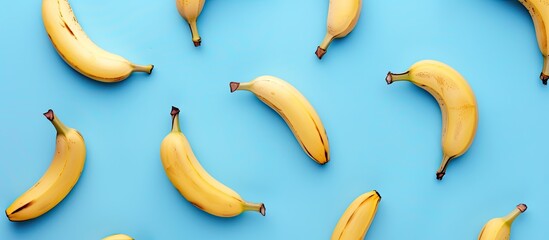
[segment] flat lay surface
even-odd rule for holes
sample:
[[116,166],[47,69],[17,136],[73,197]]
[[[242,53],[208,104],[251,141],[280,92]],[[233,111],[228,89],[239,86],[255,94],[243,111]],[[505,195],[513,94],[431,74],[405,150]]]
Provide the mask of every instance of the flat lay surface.
[[[547,224],[549,181],[546,144],[549,133],[549,88],[538,79],[542,63],[530,14],[518,1],[491,0],[485,1],[390,0],[384,1],[363,1],[362,14],[353,32],[343,39],[336,39],[320,61],[314,53],[326,33],[327,0],[226,1],[208,0],[197,22],[203,45],[195,49],[187,24],[175,9],[175,1],[144,1],[70,0],[74,12],[89,37],[99,46],[139,64],[155,64],[153,74],[135,73],[122,83],[106,84],[88,79],[70,68],[58,55],[47,36],[42,22],[40,1],[13,1],[0,10],[2,37],[0,105],[2,112],[0,119],[0,206],[4,209],[38,180],[50,164],[55,147],[55,129],[42,114],[51,108],[66,125],[79,130],[86,141],[87,156],[83,174],[72,192],[55,208],[37,219],[14,224],[5,217],[0,217],[0,239],[98,239],[114,233],[124,233],[142,239],[329,239],[342,213],[356,197],[375,188],[382,197],[377,213],[365,239],[441,239],[452,240],[475,239],[488,219],[506,215],[523,201],[529,209],[513,223],[511,238],[533,240],[549,235]],[[408,82],[397,82],[388,86],[384,80],[388,71],[402,72],[421,59],[434,59],[450,65],[464,76],[475,93],[480,114],[476,138],[467,153],[451,162],[442,182],[434,178],[442,157],[440,139],[442,119],[438,104],[428,93]],[[168,180],[160,159],[160,144],[171,128],[171,105],[179,107],[181,127],[202,166],[214,177],[237,192],[246,200],[266,204],[266,217],[251,211],[229,219],[211,216],[188,203]],[[298,89],[314,106],[326,129],[330,143],[331,161],[321,167],[305,154],[281,117],[247,91],[230,92],[229,81],[246,82],[262,75],[272,75],[286,80]]]

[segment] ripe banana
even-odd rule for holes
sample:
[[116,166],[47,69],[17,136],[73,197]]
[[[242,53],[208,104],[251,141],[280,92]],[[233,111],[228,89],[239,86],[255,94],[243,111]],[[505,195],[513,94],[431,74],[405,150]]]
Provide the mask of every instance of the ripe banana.
[[328,47],[335,38],[342,38],[348,35],[354,28],[359,18],[361,10],[362,4],[362,0],[330,0],[329,7],[328,17],[327,22],[327,33],[322,43],[317,47],[316,54],[320,60],[327,51]]
[[40,180],[26,192],[14,201],[6,210],[6,214],[10,221],[24,221],[36,218],[47,212],[54,207],[65,198],[77,182],[84,167],[86,155],[86,150],[84,140],[81,135],[77,130],[67,127],[55,116],[51,109],[43,115],[45,115],[47,119],[51,121],[57,132],[55,153],[50,166]]
[[163,166],[168,177],[172,183],[185,198],[192,204],[198,208],[213,215],[221,217],[231,217],[239,215],[244,211],[259,211],[264,217],[266,209],[263,203],[250,203],[243,200],[236,192],[217,181],[205,171],[196,158],[188,141],[180,129],[179,124],[179,109],[172,106],[172,130],[164,139],[161,144],[161,149],[160,153]]
[[112,235],[104,238],[101,240],[133,240],[135,239],[127,235],[123,234],[115,234],[117,235]]
[[[544,62],[542,71],[540,75],[540,80],[541,78],[543,84],[547,86],[547,82],[549,79],[549,49],[548,45],[549,29],[545,26],[546,22],[549,23],[549,1],[545,0],[519,0],[528,10],[533,20],[537,39],[539,48],[543,56]],[[548,18],[547,20],[544,18]]]
[[231,82],[230,85],[231,92],[239,90],[247,90],[252,92],[262,101],[278,113],[285,121],[290,128],[305,152],[315,161],[320,164],[326,164],[329,160],[329,145],[327,135],[320,118],[312,106],[302,94],[298,90],[288,83],[281,79],[271,76],[261,76],[250,82],[245,83]]
[[201,46],[201,38],[198,32],[197,19],[201,12],[204,6],[205,0],[176,0],[176,6],[180,14],[188,23],[191,30],[192,38],[195,47]]
[[519,204],[513,211],[506,216],[501,218],[496,218],[492,219],[488,222],[485,225],[478,236],[478,240],[509,240],[510,238],[511,226],[516,217],[525,211],[526,211],[527,207],[525,204]]
[[43,0],[42,5],[42,15],[45,28],[54,47],[67,64],[80,73],[92,79],[103,82],[118,82],[124,80],[133,72],[146,72],[150,74],[154,66],[152,65],[143,66],[134,64],[122,57],[108,52],[100,48],[91,41],[78,23],[69,3],[68,0]]
[[416,63],[406,72],[399,74],[394,74],[389,72],[386,78],[387,83],[390,84],[395,81],[400,81],[404,80],[409,81],[429,92],[437,101],[440,106],[443,120],[442,137],[442,150],[443,154],[442,163],[437,173],[437,179],[441,180],[446,172],[447,165],[449,161],[465,153],[472,143],[476,132],[478,121],[478,113],[477,106],[474,94],[467,82],[459,73],[446,64],[431,60],[425,60]]
[[363,239],[365,236],[376,214],[381,197],[377,191],[373,190],[362,195],[355,199],[343,214],[336,226],[331,238],[331,240],[350,240]]

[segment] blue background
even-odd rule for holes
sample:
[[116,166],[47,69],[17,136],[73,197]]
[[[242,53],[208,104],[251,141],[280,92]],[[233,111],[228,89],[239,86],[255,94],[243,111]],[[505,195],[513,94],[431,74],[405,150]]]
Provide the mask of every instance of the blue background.
[[[520,202],[528,204],[529,210],[514,222],[512,239],[541,239],[548,234],[547,147],[549,90],[538,78],[542,65],[531,18],[518,1],[406,0],[364,1],[361,16],[355,29],[347,38],[335,41],[320,62],[313,53],[325,34],[328,1],[308,0],[232,1],[208,0],[198,23],[203,42],[200,48],[193,47],[188,27],[176,10],[174,1],[148,1],[70,0],[84,31],[100,46],[140,64],[156,64],[152,75],[137,73],[122,83],[109,85],[86,79],[63,62],[52,46],[43,27],[40,1],[12,1],[0,10],[1,37],[0,140],[0,206],[4,208],[35,183],[49,166],[54,148],[55,130],[41,114],[51,107],[67,125],[82,131],[88,151],[84,173],[73,191],[54,209],[36,220],[13,224],[4,217],[0,218],[0,239],[99,239],[113,233],[127,233],[138,239],[329,239],[340,216],[353,199],[364,192],[377,189],[383,197],[366,239],[475,239],[483,226],[489,219],[507,214]],[[412,63],[424,59],[436,59],[451,65],[465,76],[476,93],[480,116],[477,136],[468,153],[452,162],[443,181],[436,181],[435,174],[441,159],[441,116],[437,103],[429,94],[409,83],[400,83],[387,86],[384,79],[387,71],[405,71]],[[166,177],[159,158],[160,142],[170,129],[170,108],[173,104],[181,108],[181,126],[203,166],[216,178],[238,192],[248,201],[263,201],[267,208],[267,217],[249,212],[231,219],[213,217],[195,208],[180,195]],[[247,81],[264,74],[274,75],[287,80],[300,90],[315,107],[327,130],[331,147],[331,162],[320,167],[306,156],[282,119],[248,92],[229,93],[229,81]]]

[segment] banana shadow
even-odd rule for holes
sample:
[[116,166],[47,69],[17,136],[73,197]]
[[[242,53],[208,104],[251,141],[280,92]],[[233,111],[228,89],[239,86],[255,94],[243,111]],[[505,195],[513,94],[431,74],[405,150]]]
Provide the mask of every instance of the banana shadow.
[[494,3],[505,7],[511,11],[516,12],[517,16],[521,16],[521,17],[530,21],[532,20],[530,15],[527,10],[519,1],[515,0],[486,0],[489,1],[494,2]]

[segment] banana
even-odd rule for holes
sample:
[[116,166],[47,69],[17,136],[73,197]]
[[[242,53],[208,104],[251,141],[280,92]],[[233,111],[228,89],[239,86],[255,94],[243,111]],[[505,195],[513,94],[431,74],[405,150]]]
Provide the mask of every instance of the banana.
[[7,208],[5,212],[10,221],[16,222],[29,220],[39,217],[54,207],[66,197],[77,182],[84,167],[86,155],[86,149],[84,141],[80,133],[76,130],[66,126],[55,116],[51,108],[48,112],[44,113],[47,119],[51,121],[57,132],[55,153],[51,164],[45,173],[37,183],[17,199]]
[[329,160],[329,145],[326,132],[320,118],[313,107],[301,93],[295,88],[284,80],[271,76],[261,76],[250,82],[245,83],[231,82],[230,85],[231,92],[239,90],[245,90],[253,92],[259,99],[278,113],[285,121],[290,128],[305,152],[315,161],[320,164],[326,164]]
[[197,19],[201,12],[205,3],[205,0],[176,0],[176,6],[180,14],[188,23],[191,30],[192,38],[195,47],[201,46],[201,38],[198,32]]
[[506,216],[501,218],[495,218],[486,223],[478,236],[478,240],[509,240],[510,238],[511,226],[517,216],[526,211],[527,207],[525,204],[519,204],[513,211]]
[[[549,22],[549,1],[545,0],[519,0],[529,12],[533,20],[537,39],[539,48],[543,56],[544,63],[543,64],[543,68],[540,75],[540,80],[541,78],[543,84],[547,86],[547,82],[549,79],[549,52],[548,45],[549,29],[545,26],[545,22]],[[548,18],[547,20],[544,18]]]
[[101,240],[133,240],[135,239],[127,235],[123,234],[114,234],[116,235],[112,235],[104,238]]
[[405,72],[400,74],[394,74],[389,72],[386,79],[388,85],[395,81],[409,81],[429,92],[437,101],[441,109],[443,121],[442,134],[442,150],[443,154],[442,163],[437,173],[437,179],[441,180],[445,174],[449,161],[465,153],[472,143],[475,136],[478,123],[478,113],[476,100],[473,92],[466,80],[456,71],[446,64],[431,60],[425,60],[416,63]]
[[52,43],[55,48],[64,61],[74,69],[84,75],[90,78],[98,81],[111,83],[121,81],[127,78],[133,72],[146,72],[150,74],[155,66],[151,65],[144,66],[134,64],[122,57],[108,52],[100,48],[91,41],[78,23],[69,3],[68,0],[43,0],[42,5],[42,15],[45,28]]
[[244,211],[259,211],[264,217],[266,209],[263,203],[250,203],[245,201],[234,191],[216,180],[205,171],[196,158],[187,139],[181,131],[179,125],[179,109],[172,106],[172,130],[164,139],[161,144],[160,154],[163,166],[168,177],[177,190],[192,204],[198,208],[213,215],[221,217],[231,217],[239,215]]
[[362,0],[330,0],[329,7],[327,23],[327,32],[323,41],[317,48],[315,53],[320,60],[323,56],[327,51],[328,47],[335,38],[342,38],[348,35],[354,28],[359,18],[362,6]]
[[376,214],[381,197],[377,191],[373,190],[362,195],[355,199],[346,210],[338,222],[332,235],[331,240],[350,240],[363,239],[365,236]]

